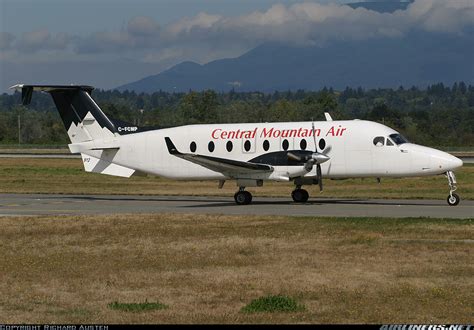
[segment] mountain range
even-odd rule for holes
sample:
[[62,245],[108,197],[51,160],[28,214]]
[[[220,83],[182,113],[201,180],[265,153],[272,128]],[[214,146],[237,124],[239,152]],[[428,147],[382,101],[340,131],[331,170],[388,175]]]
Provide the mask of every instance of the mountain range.
[[[227,91],[233,89],[237,91],[262,91],[266,92],[298,89],[317,90],[326,86],[338,89],[343,89],[348,86],[353,87],[376,88],[407,86],[426,86],[433,83],[443,82],[449,84],[459,80],[474,84],[474,31],[466,31],[462,34],[455,35],[422,31],[412,31],[411,33],[398,37],[372,38],[355,41],[332,41],[320,46],[298,47],[272,43],[263,44],[238,57],[216,60],[203,65],[192,62],[184,62],[162,72],[119,87],[118,90],[132,90],[136,92],[206,90]],[[399,3],[387,2],[388,5],[369,9],[386,12],[406,8],[407,3]],[[366,2],[351,5],[360,6],[367,6]]]

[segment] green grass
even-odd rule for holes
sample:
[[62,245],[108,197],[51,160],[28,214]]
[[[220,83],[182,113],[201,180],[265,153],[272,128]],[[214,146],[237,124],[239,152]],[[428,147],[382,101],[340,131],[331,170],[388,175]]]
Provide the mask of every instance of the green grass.
[[48,144],[18,144],[18,142],[12,142],[10,143],[4,143],[0,144],[0,149],[66,149],[67,151],[68,147],[67,144],[54,144],[56,143]]
[[[164,195],[233,196],[236,190],[235,182],[227,181],[222,190],[217,188],[218,181],[178,181],[155,177],[139,177],[123,178],[93,173],[88,173],[84,171],[81,159],[27,159],[0,158],[0,193],[42,193],[65,194],[113,194]],[[445,201],[449,191],[446,177],[440,176],[398,179],[394,178],[382,179],[382,183],[378,184],[375,179],[324,180],[324,192],[320,193],[317,185],[305,186],[312,198],[323,198],[327,197],[344,198],[389,198],[412,199],[436,199]],[[474,200],[474,164],[467,164],[456,173],[458,185],[458,193],[462,200]],[[263,187],[248,189],[254,196],[281,197],[291,198],[290,194],[294,187],[293,183],[265,182]]]
[[159,302],[154,302],[132,303],[120,303],[116,301],[107,305],[110,309],[123,311],[130,312],[143,312],[153,310],[159,310],[166,309],[169,307],[168,306]]
[[285,296],[279,295],[273,296],[269,296],[261,297],[253,300],[247,305],[240,310],[245,313],[273,312],[297,312],[305,310],[305,306],[297,303],[297,301],[292,298]]

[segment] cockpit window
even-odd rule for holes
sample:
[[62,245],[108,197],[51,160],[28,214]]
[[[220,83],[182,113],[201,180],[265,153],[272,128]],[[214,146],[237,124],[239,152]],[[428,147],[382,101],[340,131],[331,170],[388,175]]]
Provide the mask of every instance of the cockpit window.
[[383,146],[385,142],[385,138],[380,136],[379,137],[375,137],[373,141],[373,144],[378,147]]
[[388,146],[394,146],[394,143],[388,138],[387,137],[386,144]]
[[400,134],[396,133],[398,134],[392,134],[388,136],[398,145],[400,145],[404,143],[408,143],[408,140]]

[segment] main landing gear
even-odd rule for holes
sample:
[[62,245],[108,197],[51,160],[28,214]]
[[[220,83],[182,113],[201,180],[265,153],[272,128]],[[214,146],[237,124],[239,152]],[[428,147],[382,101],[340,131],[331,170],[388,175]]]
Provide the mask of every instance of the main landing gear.
[[[236,204],[241,205],[247,205],[251,203],[252,199],[252,195],[250,192],[243,190],[246,188],[244,187],[240,187],[238,192],[235,193],[234,198]],[[299,203],[303,203],[307,202],[309,198],[309,194],[305,189],[301,189],[301,186],[297,186],[296,188],[291,194],[293,201]]]
[[452,171],[448,171],[447,170],[446,175],[448,179],[448,183],[450,188],[450,193],[448,197],[447,196],[447,201],[450,206],[454,206],[458,205],[460,201],[460,197],[456,194],[454,192],[457,188],[456,184],[457,184],[455,175]]
[[293,192],[292,190],[291,196],[294,201],[295,202],[299,203],[303,203],[307,202],[308,198],[309,198],[309,194],[305,189],[301,189],[301,186],[297,186],[295,190]]
[[252,195],[250,192],[243,190],[246,188],[244,187],[239,187],[239,191],[235,193],[234,198],[235,202],[239,205],[247,205],[251,203],[252,199]]

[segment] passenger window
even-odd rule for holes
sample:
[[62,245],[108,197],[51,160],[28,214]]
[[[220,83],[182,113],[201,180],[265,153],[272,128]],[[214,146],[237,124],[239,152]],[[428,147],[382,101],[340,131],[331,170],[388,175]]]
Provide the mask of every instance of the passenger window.
[[307,147],[307,143],[305,139],[302,139],[300,142],[300,149],[302,150],[306,150]]
[[282,144],[283,150],[286,150],[284,151],[288,150],[289,146],[289,144],[288,140],[284,139]]
[[213,152],[215,148],[214,142],[212,141],[210,141],[208,145],[208,148],[209,152]]
[[264,140],[263,145],[263,149],[266,151],[268,151],[270,146],[270,144],[268,140]]
[[193,154],[195,152],[197,147],[195,142],[194,141],[190,143],[190,150]]
[[233,144],[232,141],[228,141],[226,144],[226,148],[228,152],[231,152],[233,148]]
[[394,146],[394,143],[388,138],[387,137],[386,144],[388,146]]
[[373,144],[378,147],[384,146],[385,140],[385,138],[383,137],[375,137],[373,141]]
[[249,152],[248,151],[250,150],[251,146],[251,142],[248,140],[246,140],[244,144],[244,147],[245,151]]
[[318,145],[319,145],[319,149],[322,150],[324,150],[326,146],[326,143],[324,139],[320,139]]

